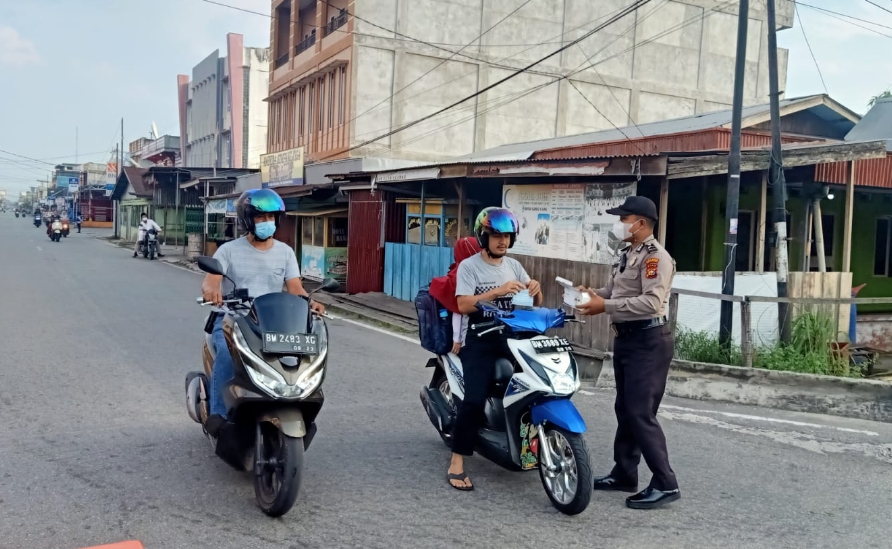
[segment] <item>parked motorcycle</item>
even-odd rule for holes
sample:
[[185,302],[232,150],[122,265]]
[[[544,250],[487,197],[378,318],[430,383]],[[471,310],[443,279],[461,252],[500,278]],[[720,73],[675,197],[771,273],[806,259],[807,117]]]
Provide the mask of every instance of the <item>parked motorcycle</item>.
[[[512,357],[498,359],[485,408],[483,427],[479,429],[476,452],[506,469],[518,471],[538,469],[543,486],[554,507],[564,514],[573,515],[583,512],[590,501],[593,483],[589,454],[583,435],[586,429],[585,422],[570,399],[580,386],[578,367],[567,339],[543,335],[547,330],[564,326],[565,322],[581,322],[559,309],[535,308],[531,310],[500,311],[493,303],[479,302],[477,308],[493,316],[493,321],[472,325],[480,336],[496,331],[506,338]],[[459,357],[451,353],[430,359],[426,366],[434,369],[432,380],[421,392],[421,400],[430,420],[445,443],[449,446],[457,408],[464,396],[463,366]]]
[[155,229],[148,229],[144,238],[140,243],[139,249],[139,253],[143,255],[143,257],[152,260],[156,258],[158,247],[157,237],[158,233]]
[[62,223],[62,228],[61,230],[62,236],[67,238],[70,232],[70,225],[68,220],[63,220]]
[[[263,512],[270,516],[281,516],[288,512],[296,500],[301,484],[303,457],[317,431],[315,420],[325,399],[321,387],[325,376],[328,353],[328,331],[324,320],[310,310],[309,299],[286,293],[274,293],[251,299],[245,289],[236,289],[224,298],[224,335],[234,363],[234,377],[222,390],[230,422],[219,431],[217,439],[204,432],[211,441],[217,455],[237,470],[253,470],[256,501]],[[186,403],[189,416],[204,427],[209,415],[210,379],[213,373],[214,347],[211,336],[217,313],[212,311],[206,322],[203,355],[204,372],[190,372],[186,378]],[[198,267],[208,274],[223,275],[223,266],[214,258],[203,256],[197,258]],[[333,290],[339,286],[335,279],[328,279],[320,289]],[[210,305],[199,298],[201,306]]]

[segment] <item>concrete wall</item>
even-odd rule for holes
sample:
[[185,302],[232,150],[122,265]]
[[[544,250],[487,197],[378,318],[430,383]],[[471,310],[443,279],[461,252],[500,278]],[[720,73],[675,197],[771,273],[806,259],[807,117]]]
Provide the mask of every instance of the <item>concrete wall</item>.
[[244,97],[246,109],[243,115],[245,119],[244,131],[245,135],[243,153],[246,158],[245,168],[260,168],[260,155],[266,154],[268,125],[268,105],[264,100],[268,94],[269,80],[270,52],[268,48],[245,48],[245,85],[246,91]]
[[242,36],[231,32],[227,37],[228,56],[220,56],[219,49],[194,67],[190,80],[178,79],[179,86],[186,89],[181,94],[181,114],[186,120],[182,122],[183,136],[184,165],[195,167],[217,166],[225,168],[244,167],[259,168],[259,156],[266,153],[268,106],[265,101],[269,88],[269,48],[242,47]]
[[[731,103],[737,18],[736,8],[712,11],[724,2],[709,0],[673,0],[651,3],[523,74],[446,113],[355,152],[422,160],[435,160],[515,142],[586,132],[728,108]],[[534,0],[499,24],[524,0],[355,0],[355,15],[388,29],[432,43],[432,47],[405,40],[355,18],[354,79],[361,83],[353,97],[353,146],[425,116],[495,82],[517,69],[556,50],[560,43],[580,37],[629,4],[628,0]],[[750,12],[745,103],[761,103],[767,100],[767,53],[764,5],[753,3]],[[782,29],[793,25],[793,3],[783,0],[778,3],[778,22]],[[780,51],[780,88],[785,86],[787,51]],[[461,48],[498,23],[482,39],[456,53]]]

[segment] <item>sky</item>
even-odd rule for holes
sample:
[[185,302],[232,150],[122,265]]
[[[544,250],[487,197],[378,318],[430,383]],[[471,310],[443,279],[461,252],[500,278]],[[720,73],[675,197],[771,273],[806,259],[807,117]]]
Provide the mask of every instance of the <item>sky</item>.
[[[0,187],[14,196],[39,180],[45,180],[57,162],[106,162],[110,150],[121,140],[120,119],[124,118],[124,144],[149,134],[153,121],[161,134],[179,134],[176,87],[176,74],[190,74],[192,67],[216,49],[225,50],[225,37],[228,32],[244,33],[246,46],[268,46],[270,19],[195,0],[27,0],[0,0]],[[799,8],[802,23],[778,33],[779,46],[790,51],[786,95],[792,97],[824,92],[819,66],[829,95],[860,114],[866,111],[868,98],[892,87],[892,15],[862,0],[802,0],[809,4],[861,18],[874,24],[858,23],[888,36],[842,22],[806,6]],[[270,12],[270,0],[222,0],[229,4],[261,12]],[[803,37],[803,27],[817,61],[817,67]],[[891,10],[892,0],[870,0]],[[25,160],[16,154],[41,161]]]

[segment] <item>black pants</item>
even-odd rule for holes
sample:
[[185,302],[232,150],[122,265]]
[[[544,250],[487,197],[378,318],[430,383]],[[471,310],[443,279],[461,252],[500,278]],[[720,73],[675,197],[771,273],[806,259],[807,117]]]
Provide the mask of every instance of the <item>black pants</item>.
[[469,328],[466,339],[466,343],[459,355],[462,361],[464,382],[464,397],[458,407],[456,420],[453,429],[452,452],[465,456],[472,456],[476,443],[478,430],[480,426],[490,385],[494,377],[495,363],[497,359],[511,356],[505,339],[497,334],[487,335],[480,338]]
[[665,436],[657,420],[657,412],[665,390],[670,363],[674,353],[674,338],[668,326],[661,326],[615,338],[614,349],[614,365],[617,390],[615,408],[618,424],[614,446],[614,459],[616,463],[611,475],[623,481],[637,483],[639,462],[642,456],[653,474],[650,486],[660,490],[672,490],[678,488],[676,477],[669,463]]

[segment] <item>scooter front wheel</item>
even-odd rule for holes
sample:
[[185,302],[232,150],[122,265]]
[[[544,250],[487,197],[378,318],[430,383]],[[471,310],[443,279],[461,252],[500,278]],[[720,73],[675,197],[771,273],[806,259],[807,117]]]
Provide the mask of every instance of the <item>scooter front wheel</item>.
[[263,512],[270,517],[281,517],[290,510],[299,495],[304,453],[304,439],[286,436],[276,427],[270,423],[262,422],[257,425],[256,433],[254,463],[254,484],[256,501]]
[[[556,509],[567,515],[576,515],[583,512],[590,502],[593,486],[593,479],[588,449],[581,434],[574,433],[547,423],[544,427],[546,444],[538,449],[540,478],[547,495]],[[543,452],[548,452],[554,469],[549,470],[543,457]]]

